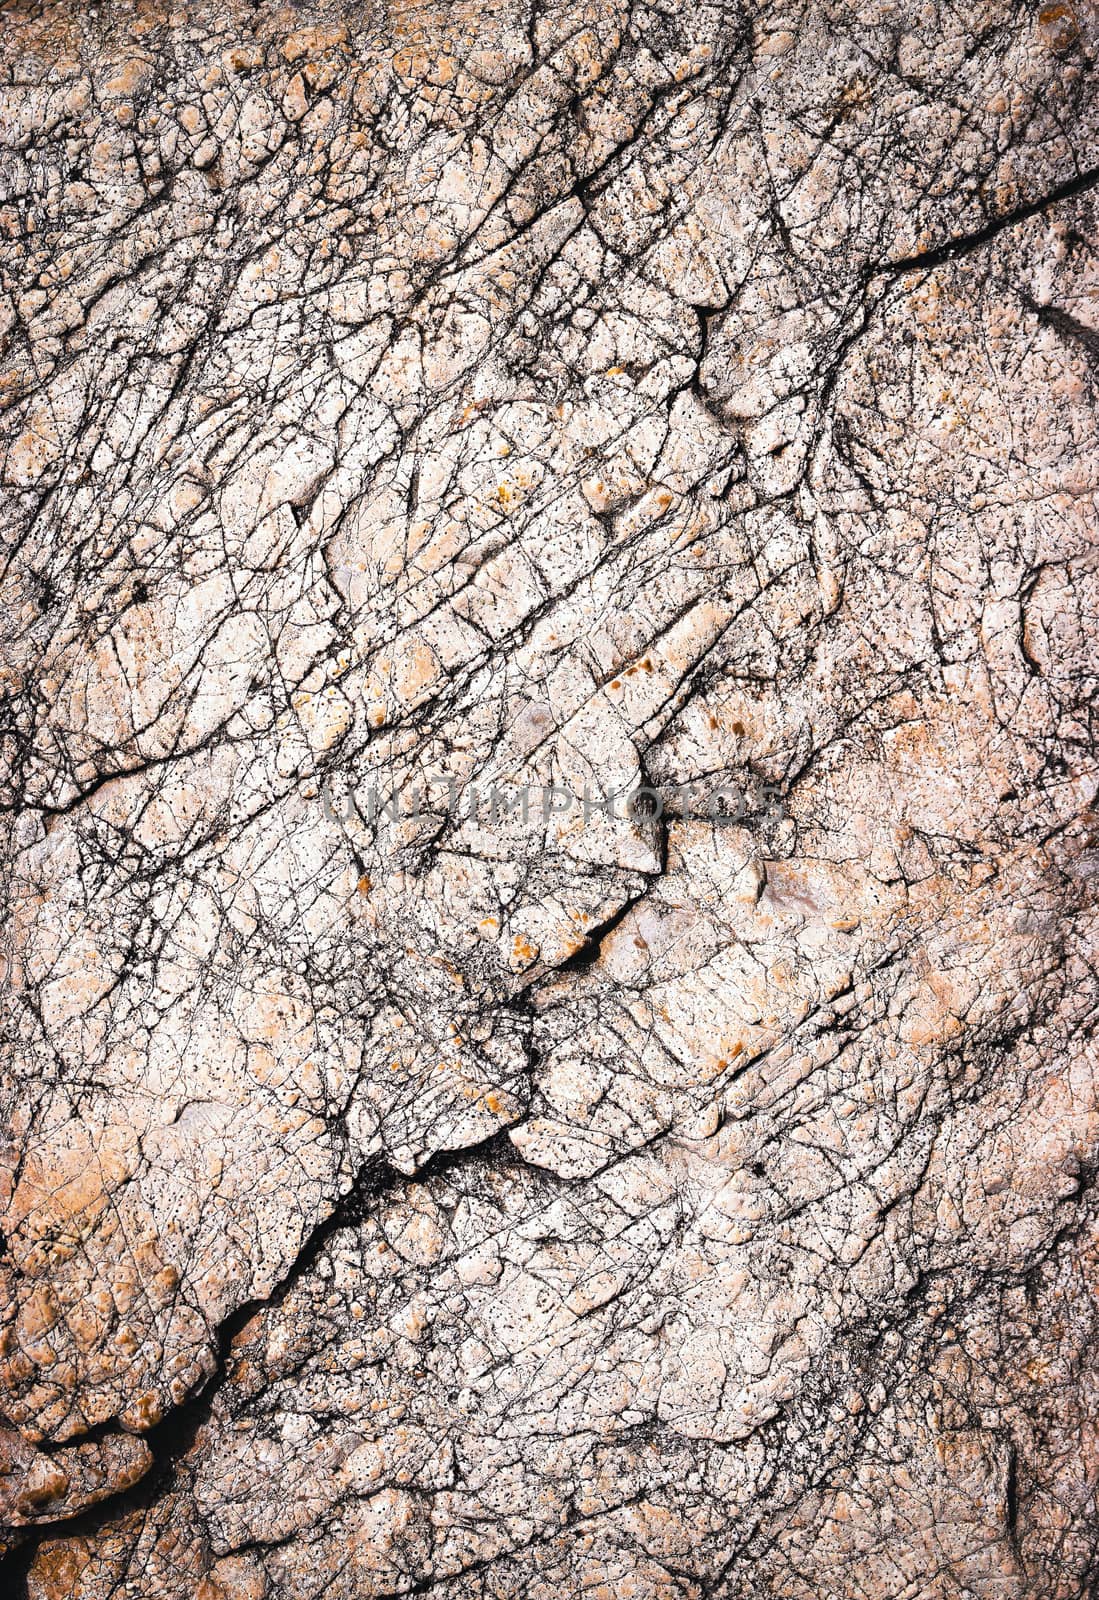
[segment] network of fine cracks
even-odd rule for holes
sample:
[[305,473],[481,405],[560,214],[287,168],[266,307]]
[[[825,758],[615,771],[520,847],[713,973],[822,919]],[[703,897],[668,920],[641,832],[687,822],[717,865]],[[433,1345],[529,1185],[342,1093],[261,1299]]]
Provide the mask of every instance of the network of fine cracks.
[[0,797],[5,854],[0,1293],[0,1559],[27,1600],[555,1599],[578,1594],[651,1600],[1086,1600],[1099,1581],[1097,1086],[1099,261],[1099,13],[1090,0],[1034,8],[576,0],[410,4],[15,0],[0,35]]

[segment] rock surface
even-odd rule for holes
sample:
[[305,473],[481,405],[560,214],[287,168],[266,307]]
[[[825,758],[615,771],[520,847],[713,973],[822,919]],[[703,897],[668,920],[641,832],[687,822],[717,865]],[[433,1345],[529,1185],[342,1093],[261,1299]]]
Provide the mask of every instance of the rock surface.
[[1099,9],[1093,4],[762,5],[513,0],[449,5],[16,0],[0,29],[0,192],[4,1141],[0,1164],[0,1512],[11,1590],[38,1600],[354,1600],[411,1593],[447,1600],[1087,1600],[1099,1582],[1099,949],[1099,654]]

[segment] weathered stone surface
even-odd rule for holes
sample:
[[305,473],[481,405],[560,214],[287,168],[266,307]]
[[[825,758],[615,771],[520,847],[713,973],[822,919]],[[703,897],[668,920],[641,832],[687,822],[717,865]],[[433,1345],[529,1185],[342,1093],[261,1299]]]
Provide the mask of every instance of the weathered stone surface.
[[1097,777],[1099,12],[1093,4],[763,7],[600,3],[65,5],[7,4],[0,41],[0,244],[5,984],[0,1496],[11,1580],[35,1600],[572,1597],[1085,1600],[1099,1573]]

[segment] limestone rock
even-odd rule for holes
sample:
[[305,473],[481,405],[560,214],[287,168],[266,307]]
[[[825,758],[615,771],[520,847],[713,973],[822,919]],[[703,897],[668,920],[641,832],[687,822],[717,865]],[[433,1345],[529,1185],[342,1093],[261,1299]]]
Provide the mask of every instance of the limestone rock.
[[10,1583],[34,1600],[357,1600],[415,1592],[443,1600],[631,1596],[636,1600],[1085,1600],[1099,1561],[1097,1093],[1099,458],[1099,12],[1094,5],[847,8],[526,0],[449,4],[14,0],[0,35],[0,496],[4,947],[0,1295],[0,1507]]

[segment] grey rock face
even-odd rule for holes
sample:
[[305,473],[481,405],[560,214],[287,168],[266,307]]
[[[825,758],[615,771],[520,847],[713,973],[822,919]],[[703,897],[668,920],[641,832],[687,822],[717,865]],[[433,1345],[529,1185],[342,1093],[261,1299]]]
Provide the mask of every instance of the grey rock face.
[[1099,12],[1093,4],[749,7],[534,0],[532,5],[25,3],[4,6],[0,50],[0,419],[5,968],[0,1288],[0,1502],[10,1582],[35,1600],[354,1600],[411,1593],[451,1600],[1086,1600],[1099,1574],[1097,1055],[1099,468]]

